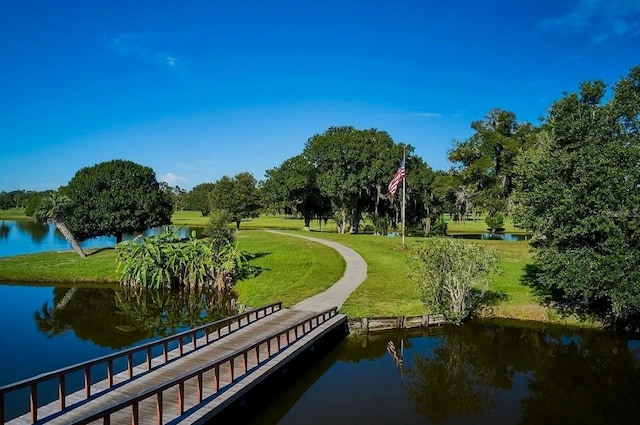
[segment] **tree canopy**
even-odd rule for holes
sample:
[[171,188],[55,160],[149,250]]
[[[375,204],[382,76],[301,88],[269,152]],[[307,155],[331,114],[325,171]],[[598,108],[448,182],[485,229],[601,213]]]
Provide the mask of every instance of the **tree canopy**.
[[640,271],[636,265],[640,254],[640,131],[640,67],[636,67],[613,87],[613,93],[606,102],[606,84],[600,80],[581,84],[579,92],[567,94],[552,105],[534,149],[520,158],[518,165],[520,177],[516,200],[519,205],[517,220],[534,232],[532,244],[536,249],[537,283],[540,290],[556,305],[569,311],[593,316],[610,325],[637,328],[640,324]]
[[225,210],[236,224],[236,228],[239,230],[242,219],[256,217],[260,209],[259,196],[257,186],[257,182],[251,173],[246,172],[242,172],[233,177],[224,176],[216,182],[209,193],[209,204],[211,210]]
[[130,161],[120,160],[113,160],[80,169],[62,190],[73,202],[65,219],[71,231],[80,239],[84,239],[102,235],[114,235],[119,243],[124,233],[138,233],[154,227],[170,224],[173,207],[170,196],[161,189],[154,172],[150,167],[143,166]]
[[209,194],[215,185],[214,183],[202,183],[193,187],[192,190],[185,194],[184,205],[186,210],[200,211],[203,216],[208,216],[210,212]]
[[305,229],[309,229],[310,221],[315,217],[328,217],[330,210],[330,199],[322,195],[317,181],[318,177],[318,170],[304,155],[298,155],[284,161],[281,166],[266,171],[266,180],[261,187],[262,199],[265,204],[280,209],[297,212],[303,217]]

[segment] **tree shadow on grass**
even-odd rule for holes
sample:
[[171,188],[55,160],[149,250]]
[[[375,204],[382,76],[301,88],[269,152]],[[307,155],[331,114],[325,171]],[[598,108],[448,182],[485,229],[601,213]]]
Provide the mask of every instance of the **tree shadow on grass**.
[[104,248],[100,248],[93,250],[89,251],[85,251],[86,255],[89,256],[95,255],[101,252],[109,250],[113,250],[116,248],[112,247],[102,247]]
[[508,300],[508,295],[501,291],[496,291],[490,290],[484,291],[474,288],[471,291],[471,295],[472,305],[475,307],[471,313],[471,317],[493,317],[494,308],[501,303]]
[[258,252],[254,253],[251,253],[251,257],[252,259],[256,259],[264,257],[272,254],[272,252]]
[[541,268],[534,264],[526,264],[523,269],[523,273],[520,282],[525,285],[531,288],[536,296],[539,297],[542,302],[547,305],[554,304],[563,305],[563,298],[561,292],[558,290],[555,291],[543,285],[540,278],[542,272]]

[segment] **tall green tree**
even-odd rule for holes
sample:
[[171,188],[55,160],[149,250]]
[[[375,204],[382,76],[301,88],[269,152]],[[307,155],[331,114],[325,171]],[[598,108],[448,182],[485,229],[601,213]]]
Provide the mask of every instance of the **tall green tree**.
[[637,266],[640,250],[640,144],[640,67],[636,67],[615,85],[611,96],[606,97],[606,84],[601,81],[584,82],[578,92],[567,94],[552,105],[544,125],[544,136],[538,139],[536,148],[520,162],[517,197],[518,209],[517,220],[535,233],[532,243],[536,250],[535,260],[538,268],[536,283],[549,300],[565,310],[595,317],[612,326],[638,328],[640,324],[640,270]]
[[215,183],[209,195],[209,203],[211,210],[223,210],[229,213],[236,224],[237,231],[239,230],[242,219],[255,217],[258,216],[260,208],[259,195],[257,187],[257,182],[251,173],[246,172],[242,172],[233,177],[224,176]]
[[6,210],[10,208],[14,207],[15,203],[13,197],[8,193],[3,191],[1,192],[0,193],[0,210]]
[[122,241],[123,233],[139,233],[153,227],[171,224],[172,204],[170,196],[162,190],[154,172],[151,168],[126,160],[112,160],[79,170],[62,191],[73,201],[67,218],[67,222],[71,230],[81,239],[104,235],[114,235],[118,243]]
[[331,200],[333,209],[342,225],[343,233],[349,228],[352,233],[357,232],[363,212],[368,211],[377,215],[380,208],[388,198],[386,189],[402,157],[402,146],[395,144],[388,133],[374,129],[358,130],[353,127],[331,127],[322,134],[315,135],[307,141],[303,154],[318,171],[318,186],[322,194]]
[[[435,201],[432,187],[435,175],[432,169],[419,157],[412,154],[408,154],[406,164],[406,217],[407,225],[413,227],[420,227],[427,236],[430,232],[431,228],[431,224],[435,222],[440,213],[439,207]],[[397,196],[391,201],[395,212],[401,209],[401,197]]]
[[499,109],[491,109],[482,121],[473,121],[471,127],[475,132],[471,137],[462,142],[454,142],[454,147],[449,152],[449,160],[456,164],[456,168],[460,175],[461,183],[458,192],[460,197],[465,197],[470,194],[474,195],[470,198],[458,204],[475,204],[485,209],[490,216],[498,212],[506,212],[508,200],[513,188],[515,158],[533,143],[535,132],[534,127],[527,123],[518,123],[515,113]]
[[72,207],[72,202],[70,198],[66,196],[53,193],[48,197],[43,199],[35,213],[35,218],[41,222],[52,222],[60,231],[68,242],[69,242],[73,249],[81,258],[87,257],[73,233],[68,227],[66,223],[69,212]]
[[295,211],[303,217],[304,223],[304,230],[309,230],[311,220],[315,217],[327,217],[330,212],[330,200],[321,194],[317,181],[318,171],[309,160],[302,155],[298,155],[285,161],[278,167],[266,171],[266,179],[261,186],[262,196],[265,202],[273,207],[278,207]]
[[214,183],[202,183],[193,187],[192,190],[185,194],[184,199],[184,206],[185,210],[200,211],[203,216],[208,216],[210,212],[209,194],[215,185]]

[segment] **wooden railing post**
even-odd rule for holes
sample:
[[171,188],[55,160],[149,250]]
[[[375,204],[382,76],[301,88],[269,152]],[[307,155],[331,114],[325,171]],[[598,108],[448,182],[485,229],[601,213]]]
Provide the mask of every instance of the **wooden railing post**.
[[164,364],[168,362],[168,343],[166,340],[163,344]]
[[[59,410],[62,411],[66,406],[66,392],[65,377],[64,373],[59,376],[58,381],[59,406]],[[2,409],[0,409],[1,413]]]
[[5,424],[5,420],[4,416],[5,412],[4,405],[4,392],[0,392],[0,425],[4,425]]
[[129,352],[127,358],[128,356],[128,372],[129,378],[132,378],[133,376],[133,353],[131,352]]
[[91,371],[90,366],[86,366],[88,367],[85,367],[85,372],[84,376],[85,380],[85,398],[87,398],[88,399],[91,395]]
[[146,350],[146,356],[147,370],[151,370],[151,363],[152,357],[151,346],[148,346]]
[[198,403],[201,403],[203,399],[203,375],[204,374],[200,373],[197,376],[197,391]]
[[132,406],[132,425],[138,425],[139,423],[139,406],[138,402],[134,402]]
[[30,407],[31,419],[32,423],[33,423],[37,422],[38,418],[37,405],[37,383],[32,383],[30,386]]
[[184,382],[180,382],[178,385],[178,407],[179,415],[183,415],[184,413]]
[[110,358],[107,362],[107,385],[110,389],[113,385],[113,359]]
[[156,400],[156,425],[162,425],[163,421],[163,393],[164,392],[160,391],[157,393]]

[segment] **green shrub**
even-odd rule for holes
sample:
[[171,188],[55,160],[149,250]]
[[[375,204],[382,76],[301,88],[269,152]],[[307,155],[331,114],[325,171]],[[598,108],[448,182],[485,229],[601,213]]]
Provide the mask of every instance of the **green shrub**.
[[431,230],[430,228],[429,236],[445,236],[447,233],[447,223],[443,220],[439,220],[437,221],[431,225]]
[[239,250],[233,245],[212,238],[204,239],[197,239],[194,231],[184,243],[176,231],[167,231],[161,234],[148,237],[140,236],[131,241],[123,242],[116,246],[117,270],[121,284],[157,288],[180,286],[199,287],[212,287],[222,290],[230,287],[239,279],[251,274],[254,270],[249,263],[249,255]]

